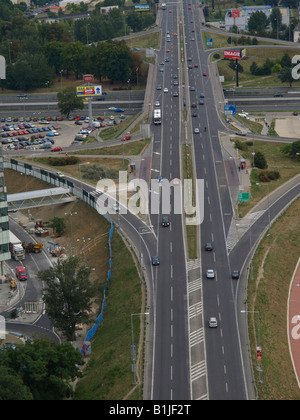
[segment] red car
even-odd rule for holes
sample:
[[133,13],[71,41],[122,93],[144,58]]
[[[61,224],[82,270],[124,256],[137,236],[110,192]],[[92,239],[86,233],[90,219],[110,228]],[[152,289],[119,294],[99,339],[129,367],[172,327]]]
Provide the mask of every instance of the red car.
[[51,117],[47,117],[47,121],[52,121],[52,118]]
[[62,147],[58,146],[53,148],[52,147],[51,152],[62,151]]
[[63,116],[62,118],[61,116],[57,118],[58,121],[62,121],[63,120]]
[[207,72],[203,72],[203,76],[207,76]]
[[126,135],[120,139],[123,141],[125,141],[131,139],[131,135]]

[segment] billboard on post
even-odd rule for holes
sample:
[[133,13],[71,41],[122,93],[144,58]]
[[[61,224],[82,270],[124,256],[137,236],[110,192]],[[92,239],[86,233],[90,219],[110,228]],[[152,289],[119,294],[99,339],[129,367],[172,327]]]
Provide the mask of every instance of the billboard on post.
[[236,50],[224,50],[224,58],[227,59],[240,59],[241,57],[241,53],[240,49]]
[[76,92],[77,96],[81,96],[85,97],[90,96],[95,96],[102,95],[102,86],[100,85],[96,85],[98,86],[80,86],[76,88]]

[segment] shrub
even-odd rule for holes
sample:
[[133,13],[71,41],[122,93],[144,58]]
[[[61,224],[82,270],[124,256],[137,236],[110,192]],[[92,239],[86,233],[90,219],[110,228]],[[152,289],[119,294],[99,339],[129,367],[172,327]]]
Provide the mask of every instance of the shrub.
[[48,163],[52,166],[62,166],[75,164],[79,162],[79,158],[74,156],[66,156],[62,157],[52,157],[48,158]]
[[234,141],[235,147],[236,148],[240,150],[247,151],[248,149],[248,147],[246,143],[245,142],[241,142],[241,141],[237,139]]
[[259,151],[255,153],[254,159],[254,163],[255,167],[259,168],[260,169],[266,169],[267,167],[267,162],[265,157],[263,153]]
[[264,170],[259,172],[258,177],[261,182],[269,182],[272,180],[276,180],[280,178],[280,174],[278,170],[266,171]]
[[266,182],[270,182],[270,179],[269,179],[267,174],[266,171],[261,171],[258,176],[258,177],[260,181],[265,183]]
[[271,170],[273,171],[267,171],[267,175],[270,180],[276,180],[280,178],[280,172],[276,170]]

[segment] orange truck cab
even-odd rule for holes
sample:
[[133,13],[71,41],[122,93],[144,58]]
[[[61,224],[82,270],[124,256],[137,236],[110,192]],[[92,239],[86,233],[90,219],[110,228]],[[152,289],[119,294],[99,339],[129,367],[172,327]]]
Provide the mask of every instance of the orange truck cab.
[[19,280],[19,281],[23,281],[27,280],[27,276],[26,272],[25,267],[21,266],[17,266],[19,267],[16,267],[16,275]]

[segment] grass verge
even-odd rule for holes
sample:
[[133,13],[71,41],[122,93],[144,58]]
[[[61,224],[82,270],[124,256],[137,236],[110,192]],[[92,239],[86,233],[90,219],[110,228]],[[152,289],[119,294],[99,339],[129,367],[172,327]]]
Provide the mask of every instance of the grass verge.
[[261,375],[262,383],[257,383],[258,377],[256,357],[257,335],[257,314],[249,314],[249,331],[252,359],[258,392],[258,399],[263,400],[300,400],[300,391],[295,376],[290,356],[287,335],[287,301],[291,279],[299,257],[300,241],[300,221],[299,217],[300,205],[300,198],[290,206],[272,226],[270,236],[265,236],[258,247],[253,259],[253,275],[249,277],[248,288],[248,311],[259,311],[260,343],[262,350]]

